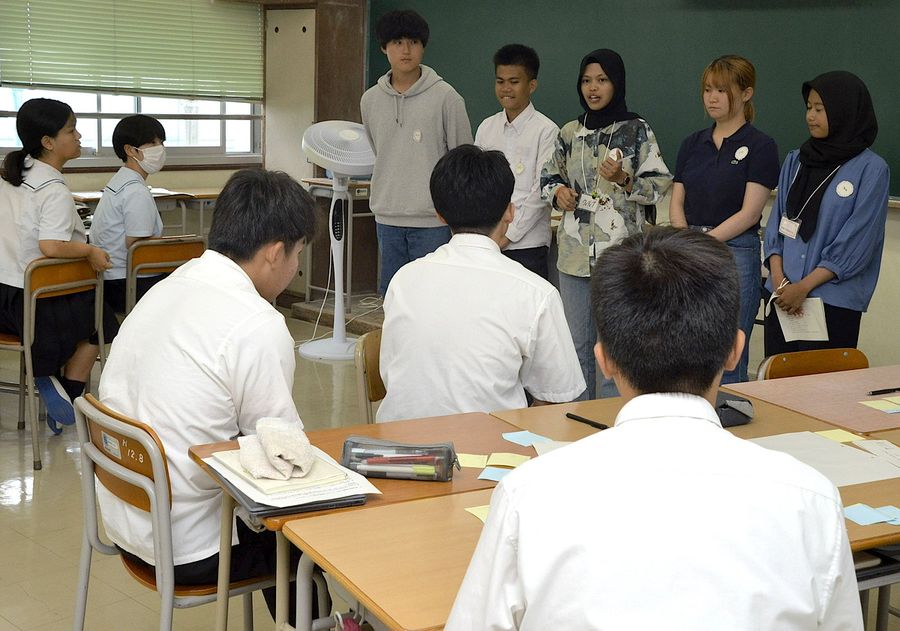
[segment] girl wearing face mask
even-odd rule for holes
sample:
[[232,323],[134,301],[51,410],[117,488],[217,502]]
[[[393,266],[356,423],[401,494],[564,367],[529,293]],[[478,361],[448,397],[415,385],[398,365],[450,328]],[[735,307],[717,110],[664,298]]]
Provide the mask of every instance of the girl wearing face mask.
[[745,335],[744,349],[738,367],[723,374],[722,383],[742,382],[748,379],[749,340],[759,307],[761,274],[759,227],[762,211],[778,179],[779,161],[775,142],[751,124],[754,117],[753,97],[755,85],[755,68],[747,59],[734,55],[726,55],[715,60],[705,69],[701,82],[702,100],[707,113],[714,122],[713,126],[690,135],[682,143],[676,163],[675,178],[670,206],[670,220],[673,226],[695,228],[725,242],[734,255],[738,270],[741,290],[741,306],[739,324]]
[[806,105],[806,122],[811,136],[801,147],[788,155],[781,169],[777,197],[765,231],[765,255],[770,274],[766,287],[772,292],[774,304],[790,314],[802,313],[803,301],[808,297],[819,297],[824,302],[828,342],[785,342],[774,306],[765,321],[765,355],[819,348],[857,347],[861,313],[866,310],[876,287],[884,242],[889,189],[889,168],[884,160],[869,149],[877,134],[877,122],[871,98],[865,84],[856,76],[846,71],[831,71],[803,84],[802,92]]
[[[23,336],[24,270],[30,262],[41,257],[66,258],[86,258],[96,271],[109,269],[109,257],[105,251],[86,242],[85,228],[61,173],[64,163],[80,155],[81,150],[75,115],[68,105],[58,100],[39,98],[24,102],[17,115],[16,126],[23,148],[8,154],[3,162],[3,177],[10,185],[27,190],[31,196],[29,210],[19,217],[18,267],[20,272],[17,283],[0,285],[0,310],[9,315],[5,319],[7,331]],[[94,294],[85,292],[41,300],[36,313],[35,340],[32,349],[34,381],[47,408],[47,423],[56,434],[62,431],[60,424],[74,424],[74,415],[71,400],[82,394],[98,353],[97,338],[94,326]],[[118,330],[114,314],[104,309],[104,341],[110,343]]]
[[[124,164],[107,184],[94,214],[91,233],[93,241],[110,254],[112,265],[104,274],[104,301],[117,312],[125,313],[127,249],[138,240],[162,236],[163,224],[155,202],[146,184],[146,178],[160,170],[165,162],[165,130],[157,119],[144,115],[124,117],[117,125],[112,136],[114,150]],[[164,275],[141,276],[137,280],[137,299],[141,298],[151,287],[162,279]]]
[[[621,57],[613,50],[599,49],[585,56],[580,65],[577,88],[583,114],[560,129],[554,152],[544,166],[541,177],[542,195],[564,214],[557,233],[560,293],[587,387],[580,399],[596,398],[596,371],[593,350],[596,340],[596,331],[590,303],[590,275],[597,257],[604,249],[641,230],[670,185],[672,177],[662,158],[653,130],[638,114],[628,111],[625,100],[626,91],[625,70]],[[601,396],[616,396],[615,385],[610,381],[604,381]]]

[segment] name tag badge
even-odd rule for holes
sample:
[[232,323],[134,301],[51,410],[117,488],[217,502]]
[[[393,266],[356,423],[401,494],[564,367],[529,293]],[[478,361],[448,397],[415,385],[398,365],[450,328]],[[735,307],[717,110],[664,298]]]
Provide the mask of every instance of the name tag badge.
[[577,209],[580,210],[590,212],[596,212],[599,204],[599,200],[587,194],[584,193],[580,195]]
[[784,236],[796,240],[801,222],[792,220],[785,216],[782,216],[779,226],[779,233]]
[[836,192],[841,198],[846,198],[852,195],[854,191],[854,187],[852,183],[847,180],[843,180],[836,185]]

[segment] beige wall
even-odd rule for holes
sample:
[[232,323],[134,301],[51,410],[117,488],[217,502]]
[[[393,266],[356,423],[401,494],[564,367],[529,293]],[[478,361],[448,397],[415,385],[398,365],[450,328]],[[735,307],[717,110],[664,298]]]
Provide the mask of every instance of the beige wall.
[[[897,327],[900,311],[900,204],[894,204],[899,207],[889,209],[888,214],[884,251],[879,282],[868,312],[862,318],[859,347],[868,357],[872,366],[880,366],[900,363],[900,332]],[[749,368],[752,377],[764,357],[762,327],[756,326],[751,337]],[[668,223],[668,206],[669,200],[668,196],[659,206],[659,224]],[[770,203],[764,211],[764,224],[771,209]]]

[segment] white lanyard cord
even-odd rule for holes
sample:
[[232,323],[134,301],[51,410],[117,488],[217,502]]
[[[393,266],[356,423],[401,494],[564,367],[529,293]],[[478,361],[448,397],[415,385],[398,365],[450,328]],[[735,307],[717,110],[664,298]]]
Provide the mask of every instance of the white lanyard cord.
[[[788,217],[789,220],[796,222],[810,201],[816,194],[823,185],[825,185],[842,165],[839,165],[827,176],[822,181],[810,195],[804,203],[796,216],[792,218]],[[802,164],[798,169],[791,181],[791,185],[792,187],[798,175]]]
[[[587,190],[588,182],[584,162],[584,151],[587,135],[582,136],[582,144],[580,161],[583,179],[585,187]],[[606,144],[606,150],[603,159],[598,164],[598,169],[600,164],[608,157],[610,150],[610,143],[616,127],[617,122],[614,122]],[[590,188],[592,196],[596,191],[597,187],[597,183],[599,179],[599,174],[595,176],[594,185]],[[583,129],[587,132],[589,131],[583,124]]]

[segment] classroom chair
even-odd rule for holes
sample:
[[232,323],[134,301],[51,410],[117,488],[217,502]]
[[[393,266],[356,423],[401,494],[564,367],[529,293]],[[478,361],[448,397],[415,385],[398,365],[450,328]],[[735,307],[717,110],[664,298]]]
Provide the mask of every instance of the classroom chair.
[[17,429],[22,430],[25,428],[25,405],[26,383],[25,356],[25,349],[20,338],[12,334],[0,333],[0,351],[6,351],[17,352],[19,355],[19,375],[18,384],[7,382],[0,382],[0,391],[9,392],[16,392],[18,396],[18,412]]
[[175,236],[138,240],[128,248],[126,268],[126,315],[132,310],[137,300],[137,279],[139,275],[160,274],[173,272],[177,267],[192,259],[201,256],[206,248],[205,238],[194,235],[179,235]]
[[[117,413],[102,404],[89,393],[75,400],[76,423],[81,452],[82,474],[82,498],[84,522],[74,627],[76,631],[84,628],[92,555],[93,551],[108,555],[119,555],[127,572],[140,583],[160,594],[161,600],[159,628],[163,631],[172,630],[174,608],[188,608],[216,601],[217,585],[181,586],[175,584],[170,514],[171,500],[171,486],[164,446],[151,426]],[[157,562],[154,567],[121,555],[118,548],[104,543],[99,536],[100,520],[96,502],[95,480],[123,501],[150,514],[153,525],[154,556]],[[229,596],[242,595],[244,606],[244,629],[253,630],[252,592],[275,585],[274,576],[230,583]]]
[[375,422],[375,413],[372,404],[383,399],[387,393],[380,374],[380,349],[382,333],[382,329],[377,329],[361,336],[357,339],[355,349],[355,362],[358,405],[366,423],[371,424]]
[[862,351],[854,348],[837,348],[835,349],[822,349],[784,353],[771,356],[764,359],[759,366],[757,373],[757,380],[773,379],[858,369],[869,368],[869,363],[867,357]]
[[99,341],[101,369],[105,363],[105,352],[102,322],[103,298],[102,294],[103,286],[101,275],[93,270],[86,258],[71,259],[49,258],[39,258],[31,262],[25,271],[24,286],[24,327],[22,343],[24,348],[27,394],[29,402],[28,409],[32,427],[33,467],[35,471],[42,468],[39,440],[40,435],[39,402],[33,378],[34,371],[31,350],[35,337],[35,318],[39,300],[59,296],[88,291],[95,291],[95,307],[94,319]]

